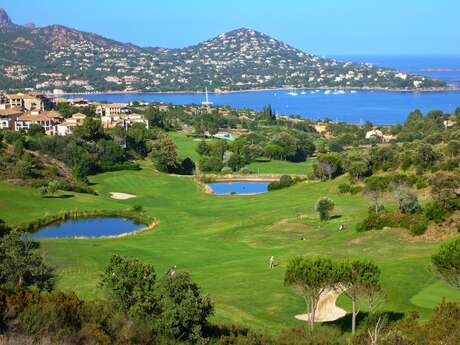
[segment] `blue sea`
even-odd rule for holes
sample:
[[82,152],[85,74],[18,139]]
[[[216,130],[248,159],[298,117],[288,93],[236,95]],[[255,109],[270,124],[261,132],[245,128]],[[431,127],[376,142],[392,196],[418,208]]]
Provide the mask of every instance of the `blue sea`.
[[[255,110],[260,110],[269,103],[278,115],[299,115],[305,118],[316,119],[323,119],[327,118],[352,123],[361,123],[365,121],[369,121],[375,124],[395,124],[404,122],[409,112],[418,108],[425,112],[434,109],[439,109],[450,113],[460,106],[460,91],[432,92],[343,91],[305,90],[297,90],[294,94],[286,90],[271,90],[267,91],[224,93],[210,93],[209,98],[216,105],[227,105],[237,108],[247,108]],[[445,80],[448,84],[460,86],[460,56],[335,56],[338,60],[372,63],[377,66],[392,68],[407,72],[425,75]],[[84,96],[91,100],[117,102],[142,101],[170,103],[179,105],[184,104],[200,104],[204,99],[204,95],[200,93],[141,93],[139,94],[93,94]],[[442,72],[422,72],[427,68],[457,69],[456,71]]]

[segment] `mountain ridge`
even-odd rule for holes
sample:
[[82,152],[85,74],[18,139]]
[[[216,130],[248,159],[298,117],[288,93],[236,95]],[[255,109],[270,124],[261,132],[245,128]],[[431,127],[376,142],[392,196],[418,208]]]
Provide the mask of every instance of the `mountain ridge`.
[[124,43],[89,32],[85,32],[58,24],[41,27],[20,26],[12,22],[5,10],[0,10],[0,70],[5,71],[0,77],[0,89],[15,88],[31,88],[48,91],[57,88],[70,92],[99,91],[195,91],[207,88],[214,90],[242,90],[258,88],[347,88],[416,89],[441,88],[446,86],[444,82],[430,78],[400,72],[390,69],[323,58],[303,51],[256,30],[244,27],[229,31],[197,44],[182,48],[141,47],[130,43]]

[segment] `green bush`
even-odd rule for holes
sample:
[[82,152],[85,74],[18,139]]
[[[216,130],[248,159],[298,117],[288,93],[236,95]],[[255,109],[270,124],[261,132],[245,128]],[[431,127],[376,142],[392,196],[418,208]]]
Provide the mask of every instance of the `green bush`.
[[338,186],[339,193],[344,194],[349,193],[351,189],[351,186],[349,184],[343,183]]
[[244,175],[248,175],[252,174],[252,173],[251,169],[247,167],[244,167],[240,169],[239,172],[240,174]]
[[230,167],[223,167],[221,170],[221,174],[225,175],[232,174],[233,171],[232,170]]
[[432,220],[438,223],[445,221],[449,215],[449,211],[443,208],[439,203],[435,202],[431,202],[427,203],[424,209],[424,214],[425,216],[428,220]]
[[356,231],[361,232],[372,230],[380,230],[386,227],[395,227],[408,229],[411,234],[415,236],[423,234],[426,230],[428,225],[428,221],[424,215],[419,213],[417,214],[403,214],[399,212],[381,212],[379,213],[371,212],[366,219],[364,219],[361,223],[357,223]]
[[282,175],[279,181],[275,181],[271,182],[268,186],[268,190],[270,191],[277,190],[289,187],[295,183],[291,176],[287,175]]

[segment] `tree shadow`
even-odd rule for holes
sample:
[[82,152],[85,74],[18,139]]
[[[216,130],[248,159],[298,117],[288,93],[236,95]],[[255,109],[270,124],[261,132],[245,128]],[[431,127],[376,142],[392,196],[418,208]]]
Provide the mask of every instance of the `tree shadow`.
[[[342,332],[346,332],[351,331],[352,323],[352,316],[350,312],[347,315],[337,320],[329,322],[326,322],[323,324],[338,328]],[[392,311],[381,313],[387,317],[389,322],[393,323],[402,319],[406,314],[398,312],[393,312]],[[356,327],[358,328],[363,325],[369,314],[368,312],[361,312],[357,315],[356,322]]]
[[330,215],[330,220],[338,219],[342,218],[342,215],[332,215],[331,217]]
[[74,195],[70,194],[61,194],[63,195],[48,196],[44,196],[44,198],[51,199],[69,199],[74,197]]

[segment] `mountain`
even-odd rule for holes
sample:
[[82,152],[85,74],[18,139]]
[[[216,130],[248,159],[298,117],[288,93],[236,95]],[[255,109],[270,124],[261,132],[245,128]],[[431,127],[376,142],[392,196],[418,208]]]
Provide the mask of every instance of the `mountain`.
[[237,90],[260,88],[291,88],[298,87],[321,88],[361,88],[412,89],[442,88],[446,86],[444,82],[427,77],[412,75],[389,69],[375,67],[369,64],[357,64],[326,59],[299,50],[269,36],[251,29],[243,28],[226,33],[199,44],[181,49],[145,48],[108,39],[93,33],[88,33],[58,25],[37,28],[33,26],[20,26],[13,23],[4,10],[0,10],[0,71],[0,89],[17,88],[31,88],[48,91],[57,88],[67,91],[187,91],[208,89]]
[[4,29],[3,30],[12,28],[17,27],[12,21],[5,10],[2,8],[0,8],[0,30]]

